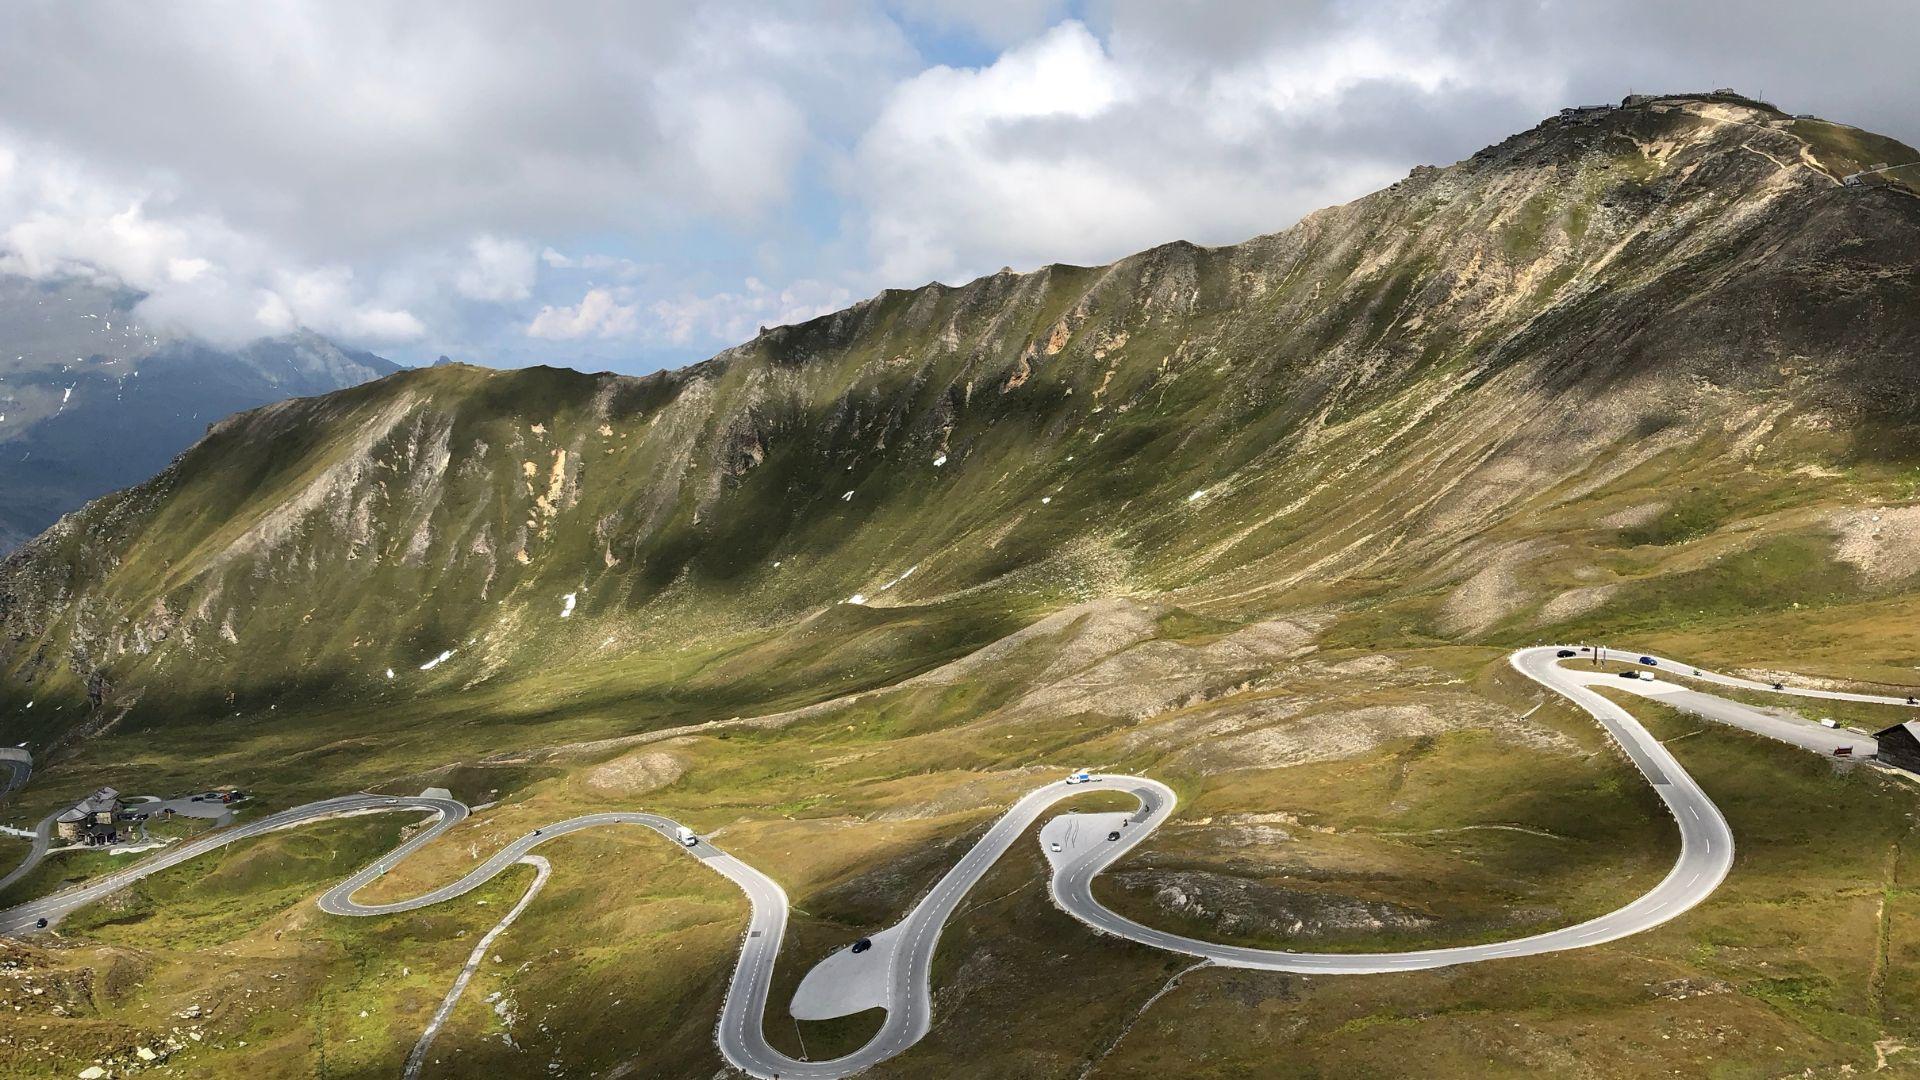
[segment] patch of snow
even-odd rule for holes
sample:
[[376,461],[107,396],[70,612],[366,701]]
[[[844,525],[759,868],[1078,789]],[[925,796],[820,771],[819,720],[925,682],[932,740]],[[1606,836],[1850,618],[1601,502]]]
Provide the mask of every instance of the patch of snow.
[[1051,500],[1051,496],[1046,496],[1041,499],[1042,505],[1050,504]]
[[390,680],[394,679],[396,676],[394,670],[390,667],[385,670],[385,677]]
[[432,670],[454,655],[455,650],[450,649],[444,651],[434,658],[421,665],[419,670],[428,671]]
[[563,607],[560,617],[564,619],[570,617],[575,609],[577,601],[577,593],[570,593],[563,595]]
[[842,501],[846,502],[850,502],[854,495],[854,491],[849,489],[842,497]]
[[867,602],[867,598],[864,594],[856,593],[849,597],[846,603],[853,605],[865,605]]
[[1191,503],[1200,499],[1206,494],[1205,489],[1198,489],[1189,495],[1187,501]]
[[893,579],[882,585],[878,591],[883,592],[889,590],[904,580],[917,570],[919,564],[916,564]]
[[62,400],[62,405],[67,404],[75,387],[74,386],[70,386],[64,390]]
[[932,464],[936,467],[942,466],[947,462],[948,458],[946,454],[943,453],[936,456],[933,460]]

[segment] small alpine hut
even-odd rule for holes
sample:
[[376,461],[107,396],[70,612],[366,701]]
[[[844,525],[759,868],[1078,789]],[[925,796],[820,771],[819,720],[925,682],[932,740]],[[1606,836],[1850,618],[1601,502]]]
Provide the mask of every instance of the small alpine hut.
[[1877,755],[1883,761],[1904,769],[1920,772],[1920,721],[1907,721],[1875,733],[1879,748]]

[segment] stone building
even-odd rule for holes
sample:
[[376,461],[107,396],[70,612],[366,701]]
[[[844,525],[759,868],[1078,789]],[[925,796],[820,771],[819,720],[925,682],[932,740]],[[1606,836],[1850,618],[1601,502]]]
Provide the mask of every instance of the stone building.
[[123,806],[117,791],[110,787],[103,787],[57,817],[55,825],[56,834],[60,839],[72,842],[109,843],[117,841],[118,825]]

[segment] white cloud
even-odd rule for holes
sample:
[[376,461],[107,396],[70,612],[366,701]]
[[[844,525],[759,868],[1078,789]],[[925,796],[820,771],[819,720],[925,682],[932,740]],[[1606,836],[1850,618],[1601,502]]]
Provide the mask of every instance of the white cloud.
[[135,314],[158,330],[195,333],[220,342],[238,342],[303,326],[365,342],[398,342],[416,339],[426,332],[420,319],[399,305],[383,302],[357,283],[353,269],[343,264],[301,266],[213,215],[178,212],[171,193],[159,184],[137,189],[117,186],[45,145],[19,146],[0,132],[0,151],[13,164],[0,172],[0,271],[38,278],[77,276],[116,281],[147,294]]
[[[802,163],[863,127],[883,89],[914,62],[907,39],[877,8],[849,4],[792,15],[768,0],[709,7],[660,0],[528,10],[505,0],[419,0],[398,7],[367,0],[297,0],[269,6],[238,0],[185,0],[177,7],[136,6],[110,19],[60,6],[0,6],[0,139],[0,183],[22,198],[0,197],[0,243],[14,272],[100,274],[154,293],[149,307],[195,332],[228,338],[289,319],[374,342],[421,335],[485,349],[474,337],[526,326],[529,310],[487,310],[556,299],[541,280],[543,247],[573,237],[602,237],[643,252],[650,238],[694,226],[718,229],[727,244],[765,227],[791,198]],[[350,309],[333,289],[319,305],[284,293],[267,269],[350,271]],[[587,256],[579,269],[632,281],[638,264]],[[82,183],[67,191],[45,162],[78,169]]]
[[700,296],[688,295],[656,301],[649,309],[656,320],[656,333],[660,338],[678,345],[701,340],[737,342],[752,338],[761,328],[799,323],[847,306],[857,297],[847,287],[816,280],[800,280],[777,290],[750,276],[739,291],[724,291]]
[[1330,116],[1356,94],[1385,88],[1418,100],[1459,75],[1461,66],[1451,58],[1426,56],[1396,39],[1356,28],[1317,49],[1258,51],[1232,65],[1195,64],[1167,54],[1163,40],[1116,33],[1111,46],[1071,20],[975,69],[932,68],[899,85],[855,152],[853,177],[863,190],[871,256],[889,283],[916,283],[931,277],[969,277],[1008,262],[1024,268],[1050,261],[1103,262],[1166,240],[1229,242],[1283,227],[1306,211],[1363,193],[1405,173],[1404,148],[1381,140],[1347,147],[1323,133]]
[[611,289],[597,288],[588,291],[577,305],[569,307],[544,306],[524,330],[527,337],[554,340],[571,340],[591,337],[608,338],[632,335],[638,328],[638,307],[630,304],[622,304]]
[[[878,289],[1057,261],[1101,262],[1177,237],[1215,244],[1283,228],[1308,211],[1365,193],[1422,162],[1447,163],[1571,103],[1618,98],[1623,92],[1732,86],[1914,142],[1910,57],[1920,46],[1910,0],[1808,6],[1798,0],[1676,4],[1668,0],[1348,0],[1180,4],[1151,0],[896,0],[792,6],[761,0],[545,6],[534,19],[514,0],[285,0],[181,0],[99,13],[75,4],[0,4],[0,220],[0,271],[111,277],[147,292],[144,319],[225,339],[302,325],[372,344],[412,342],[401,354],[636,365],[698,358],[769,325],[806,318]],[[927,56],[984,55],[974,66],[936,66]]]
[[538,272],[532,247],[522,242],[483,234],[469,243],[470,261],[456,274],[455,283],[458,292],[468,299],[491,301],[523,300],[530,296]]

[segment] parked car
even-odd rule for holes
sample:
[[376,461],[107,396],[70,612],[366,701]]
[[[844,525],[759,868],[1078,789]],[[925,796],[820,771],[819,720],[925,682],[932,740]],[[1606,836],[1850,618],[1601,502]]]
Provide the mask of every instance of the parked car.
[[871,938],[862,938],[855,942],[852,946],[850,951],[856,954],[868,951],[872,946]]
[[1619,672],[1619,676],[1624,679],[1635,680],[1642,678],[1642,673],[1633,670]]
[[1063,846],[1059,841],[1049,842],[1048,849],[1054,853],[1059,853],[1063,851]]

